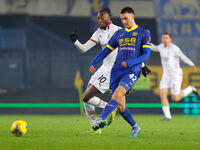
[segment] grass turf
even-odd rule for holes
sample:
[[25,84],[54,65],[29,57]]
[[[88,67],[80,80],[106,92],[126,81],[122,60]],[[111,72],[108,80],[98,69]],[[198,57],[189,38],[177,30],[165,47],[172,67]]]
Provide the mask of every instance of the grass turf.
[[[200,117],[187,117],[176,115],[173,116],[173,120],[167,122],[159,121],[163,116],[155,115],[136,115],[135,119],[142,129],[141,132],[137,138],[132,138],[128,137],[132,128],[125,122],[120,115],[117,115],[116,119],[111,125],[102,130],[102,135],[91,135],[87,134],[87,130],[91,128],[86,117],[63,115],[0,115],[0,149],[3,150],[62,150],[89,150],[87,149],[96,150],[119,150],[146,150],[153,149],[151,150],[160,149],[178,149],[182,150],[189,149],[191,150],[200,149]],[[20,119],[27,121],[28,125],[28,133],[21,137],[14,137],[11,133],[9,129],[13,121]]]

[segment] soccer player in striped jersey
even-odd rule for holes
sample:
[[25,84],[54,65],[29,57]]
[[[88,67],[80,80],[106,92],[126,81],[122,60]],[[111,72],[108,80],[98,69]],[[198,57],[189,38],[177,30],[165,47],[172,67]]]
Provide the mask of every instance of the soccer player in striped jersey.
[[[113,65],[116,57],[117,51],[117,49],[114,51],[105,58],[101,67],[95,73],[91,78],[89,82],[86,90],[83,95],[84,107],[86,115],[88,118],[92,127],[96,123],[95,106],[102,108],[104,108],[107,104],[108,103],[95,96],[96,94],[100,93],[104,93],[109,90],[110,74]],[[72,40],[77,48],[82,52],[86,52],[93,47],[98,43],[102,46],[100,47],[105,48],[108,42],[112,36],[117,30],[121,29],[121,27],[114,25],[111,20],[111,13],[110,9],[106,8],[103,8],[99,13],[97,17],[98,19],[99,24],[99,28],[95,31],[89,40],[84,44],[80,43],[77,38],[76,32],[72,32],[70,35],[71,40]],[[145,77],[150,71],[143,63],[142,73]],[[115,113],[112,114],[109,121],[111,124],[111,122],[114,117]],[[102,131],[98,130],[93,132],[91,132],[91,134],[102,133],[100,132]]]
[[172,101],[173,100],[177,102],[192,92],[198,96],[198,93],[196,88],[190,85],[186,88],[181,91],[182,77],[182,70],[180,66],[180,59],[185,63],[187,64],[196,71],[197,70],[195,65],[189,58],[184,55],[178,46],[172,43],[172,38],[170,34],[165,32],[162,36],[162,43],[156,46],[157,45],[152,44],[151,46],[151,50],[160,53],[162,66],[163,68],[163,73],[162,78],[160,82],[160,96],[162,105],[162,109],[164,114],[164,119],[161,120],[164,121],[168,121],[172,119],[170,111],[168,99],[167,98],[169,89],[170,89]]
[[136,137],[139,131],[140,131],[140,127],[136,123],[131,114],[131,113],[125,105],[125,95],[134,85],[138,78],[139,78],[142,66],[142,62],[143,62],[149,59],[151,44],[150,45],[151,40],[151,36],[148,30],[138,26],[135,22],[135,14],[133,9],[129,7],[126,7],[121,10],[120,18],[125,28],[120,30],[116,31],[108,43],[108,44],[95,58],[90,65],[90,71],[95,73],[95,68],[96,64],[103,60],[107,55],[114,51],[118,48],[118,53],[115,62],[111,71],[110,84],[110,88],[113,94],[111,99],[106,106],[100,116],[97,120],[97,124],[92,129],[97,130],[107,125],[106,119],[117,107],[121,114],[126,121],[130,124],[132,128],[131,132],[130,137]]

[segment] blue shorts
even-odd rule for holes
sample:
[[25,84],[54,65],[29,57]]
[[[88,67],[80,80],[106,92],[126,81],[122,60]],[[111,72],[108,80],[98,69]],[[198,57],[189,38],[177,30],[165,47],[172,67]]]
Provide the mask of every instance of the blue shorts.
[[140,72],[135,73],[133,72],[128,72],[124,74],[110,85],[110,93],[113,94],[118,86],[120,85],[124,87],[125,88],[127,92],[133,87],[139,77],[140,73]]

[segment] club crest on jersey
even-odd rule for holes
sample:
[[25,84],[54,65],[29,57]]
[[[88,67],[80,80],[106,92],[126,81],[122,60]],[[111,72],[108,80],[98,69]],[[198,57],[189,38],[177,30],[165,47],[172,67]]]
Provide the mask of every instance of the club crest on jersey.
[[137,36],[137,32],[133,32],[132,34],[133,36]]
[[109,91],[111,95],[113,94],[112,91],[112,89],[109,90]]

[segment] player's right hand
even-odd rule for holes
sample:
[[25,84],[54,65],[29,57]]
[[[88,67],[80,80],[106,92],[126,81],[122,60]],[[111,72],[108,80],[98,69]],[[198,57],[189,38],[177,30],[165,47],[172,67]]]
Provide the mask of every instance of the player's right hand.
[[72,32],[69,34],[70,38],[72,41],[73,42],[75,42],[77,39],[77,32],[75,31],[73,32]]
[[89,69],[90,72],[93,73],[94,73],[96,69],[95,69],[93,65],[91,65]]
[[144,77],[148,77],[147,76],[151,71],[147,66],[143,66],[145,67],[142,67],[142,73]]
[[197,69],[195,65],[190,66],[192,67],[195,72],[197,72]]
[[121,64],[122,66],[126,68],[127,66],[127,64],[124,60]]

